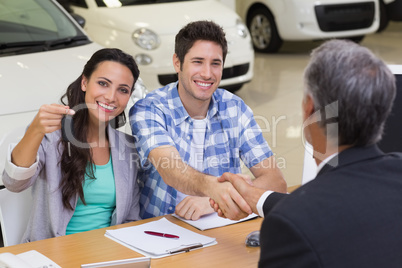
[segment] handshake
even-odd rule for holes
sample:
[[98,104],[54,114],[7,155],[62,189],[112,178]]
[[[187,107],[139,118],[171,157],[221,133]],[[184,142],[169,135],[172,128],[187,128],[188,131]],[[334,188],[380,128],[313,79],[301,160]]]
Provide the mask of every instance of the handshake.
[[[257,203],[263,194],[268,191],[269,185],[261,183],[262,179],[260,177],[260,181],[252,180],[248,175],[240,174],[234,174],[228,172],[217,178],[218,184],[222,184],[215,188],[220,190],[218,191],[212,191],[210,198],[210,206],[217,212],[219,216],[233,220],[239,220],[246,217],[253,212],[259,214],[257,207]],[[271,189],[280,192],[284,192],[283,189]]]

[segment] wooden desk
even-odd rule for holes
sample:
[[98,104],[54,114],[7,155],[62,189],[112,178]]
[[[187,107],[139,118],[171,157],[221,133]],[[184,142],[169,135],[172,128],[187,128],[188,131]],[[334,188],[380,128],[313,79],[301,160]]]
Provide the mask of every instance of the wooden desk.
[[[204,231],[201,231],[181,221],[170,215],[166,215],[165,217],[172,222],[195,232],[208,236],[216,238],[218,244],[216,245],[176,255],[158,259],[152,259],[151,264],[151,268],[176,267],[174,268],[187,267],[257,267],[260,252],[260,248],[250,248],[245,246],[245,238],[252,231],[259,230],[263,219],[259,218],[236,224]],[[78,267],[82,264],[139,257],[143,256],[138,253],[104,236],[106,229],[114,229],[136,225],[162,218],[161,217],[149,219],[115,226],[81,233],[12,246],[0,248],[0,253],[9,252],[16,254],[28,251],[34,249],[48,257],[64,268]]]

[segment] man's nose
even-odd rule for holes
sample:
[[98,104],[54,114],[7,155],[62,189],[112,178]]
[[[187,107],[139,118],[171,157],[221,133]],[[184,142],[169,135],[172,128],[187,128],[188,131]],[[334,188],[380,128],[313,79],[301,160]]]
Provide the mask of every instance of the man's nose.
[[207,64],[204,64],[201,71],[201,76],[205,79],[209,79],[211,76],[211,66]]

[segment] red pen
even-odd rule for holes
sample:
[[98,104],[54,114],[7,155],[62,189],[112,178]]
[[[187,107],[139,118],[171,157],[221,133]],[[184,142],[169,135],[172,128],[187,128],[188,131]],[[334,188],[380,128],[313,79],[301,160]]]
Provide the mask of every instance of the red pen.
[[176,235],[163,233],[151,231],[144,231],[144,233],[151,235],[163,237],[170,238],[178,239],[180,237]]

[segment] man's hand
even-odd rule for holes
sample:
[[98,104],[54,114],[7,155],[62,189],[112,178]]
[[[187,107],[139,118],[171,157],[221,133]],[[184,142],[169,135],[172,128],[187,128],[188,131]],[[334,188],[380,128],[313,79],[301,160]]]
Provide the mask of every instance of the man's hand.
[[[161,146],[154,149],[149,154],[148,158],[155,167],[166,184],[185,194],[193,196],[208,197],[212,198],[219,206],[223,214],[228,218],[234,220],[239,220],[252,213],[251,208],[233,186],[230,182],[218,182],[217,177],[202,173],[194,169],[183,162],[177,149],[173,146]],[[168,165],[161,165],[161,162],[170,164]]]
[[[217,184],[214,188],[214,193],[211,193],[210,196],[216,206],[212,206],[216,212],[219,207],[218,215],[233,220],[239,220],[246,217],[253,212],[251,208],[246,201],[233,186],[230,182],[223,179],[217,178]],[[236,176],[242,179],[244,183],[248,184],[245,179],[239,176]]]
[[202,216],[208,214],[215,212],[214,211],[209,204],[209,197],[187,196],[176,206],[176,210],[175,213],[180,216],[188,220],[197,220]]
[[[244,178],[242,179],[250,185],[253,185],[253,182],[250,176],[246,174],[244,174],[238,173],[240,174],[235,174],[237,175],[242,178]],[[225,178],[220,178],[222,177],[218,178],[219,183],[220,182],[227,181],[231,182]],[[224,176],[227,176],[231,174],[232,173],[225,173],[226,175]]]
[[[255,187],[253,187],[242,175],[230,173],[226,172],[222,176],[218,178],[218,181],[223,183],[230,182],[234,187],[237,191],[248,204],[251,208],[254,213],[258,213],[256,206],[260,197],[266,190]],[[223,217],[227,217],[226,213],[221,208],[219,203],[211,197],[210,204],[218,214],[219,216]]]

